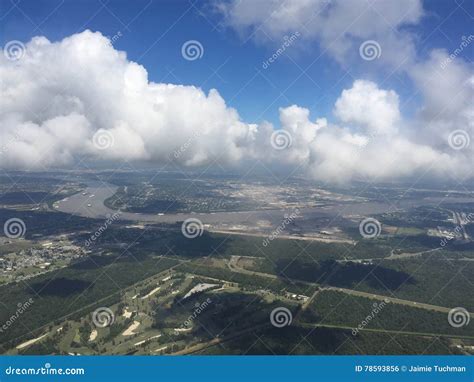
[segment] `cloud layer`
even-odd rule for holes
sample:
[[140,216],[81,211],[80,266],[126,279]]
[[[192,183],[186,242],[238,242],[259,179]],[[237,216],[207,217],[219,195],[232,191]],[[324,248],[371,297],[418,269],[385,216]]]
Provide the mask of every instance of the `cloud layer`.
[[226,24],[246,36],[250,36],[258,42],[265,43],[272,41],[280,43],[284,35],[299,32],[305,41],[319,41],[321,50],[330,54],[344,66],[359,52],[351,48],[355,43],[358,47],[364,40],[373,39],[379,42],[383,48],[391,47],[385,50],[378,63],[398,68],[411,62],[415,55],[414,37],[404,29],[406,27],[418,23],[424,14],[421,0],[376,1],[358,0],[273,0],[262,2],[251,0],[232,0],[228,2],[218,2],[217,9],[224,16]]
[[271,166],[296,167],[318,179],[333,181],[347,181],[356,176],[381,179],[416,175],[427,171],[438,176],[446,174],[466,176],[472,168],[472,145],[463,150],[455,150],[448,146],[449,133],[457,129],[472,129],[473,114],[470,101],[473,95],[474,83],[469,67],[461,61],[452,61],[450,70],[441,75],[437,83],[443,92],[433,91],[429,81],[439,73],[439,63],[448,57],[444,51],[435,51],[427,61],[414,64],[410,74],[426,99],[425,106],[414,120],[405,121],[400,112],[398,95],[392,90],[380,88],[375,82],[357,79],[350,88],[343,91],[334,106],[335,124],[322,117],[311,119],[308,110],[297,105],[280,108],[280,126],[272,126],[269,122],[247,123],[241,120],[237,111],[227,105],[216,89],[207,93],[197,87],[149,82],[145,67],[127,59],[126,54],[115,49],[107,38],[97,32],[84,31],[53,43],[42,37],[36,37],[27,44],[24,56],[19,60],[10,60],[2,55],[0,61],[1,90],[0,95],[0,138],[2,142],[0,167],[7,169],[40,169],[73,165],[83,159],[97,161],[117,160],[162,162],[173,161],[182,166],[197,166],[215,163],[224,166],[239,166],[242,162],[259,160]]

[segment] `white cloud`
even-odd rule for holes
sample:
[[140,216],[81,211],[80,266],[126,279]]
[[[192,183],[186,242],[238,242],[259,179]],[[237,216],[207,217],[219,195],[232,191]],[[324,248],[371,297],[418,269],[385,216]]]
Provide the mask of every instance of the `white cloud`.
[[[381,89],[372,81],[356,80],[351,88],[344,90],[335,104],[333,113],[342,126],[328,125],[305,143],[299,143],[298,132],[292,150],[302,147],[297,156],[294,152],[289,157],[303,157],[308,159],[308,167],[315,177],[347,179],[357,175],[382,178],[414,175],[425,171],[434,176],[448,173],[455,176],[472,176],[473,145],[458,153],[453,153],[448,144],[450,133],[458,129],[464,130],[472,138],[474,131],[474,77],[471,66],[458,58],[448,60],[448,53],[435,49],[428,59],[418,58],[415,46],[417,37],[412,28],[405,27],[418,24],[425,14],[421,0],[384,1],[380,0],[368,2],[364,0],[274,0],[256,8],[253,0],[234,0],[220,4],[219,9],[228,25],[244,37],[251,36],[257,43],[276,44],[288,33],[300,32],[301,38],[297,40],[306,50],[318,43],[321,54],[327,54],[345,67],[360,65],[364,68],[388,70],[389,74],[400,73],[412,79],[415,88],[424,99],[424,103],[414,119],[408,120],[401,117],[399,96],[392,90]],[[380,57],[369,64],[358,55],[361,42],[374,39],[381,48]],[[303,108],[298,115],[305,116]]]
[[[428,177],[436,177],[449,175],[461,177],[471,173],[469,160],[461,156],[451,155],[444,151],[433,148],[425,144],[411,141],[399,133],[391,126],[385,126],[391,134],[375,134],[369,130],[359,129],[359,133],[354,133],[350,128],[325,123],[317,130],[313,139],[307,140],[298,130],[293,133],[293,145],[288,149],[289,153],[285,158],[296,166],[304,161],[306,170],[315,178],[331,182],[344,182],[354,178],[369,179],[394,179],[424,174]],[[347,108],[356,109],[358,105],[357,98],[354,105],[350,104],[350,99],[343,94],[338,101],[345,100]],[[357,83],[348,92],[359,91]],[[387,105],[382,104],[380,109],[382,113],[387,110]],[[375,92],[380,92],[372,82],[371,85]],[[301,125],[310,124],[308,120],[301,121]],[[367,124],[367,120],[362,120],[362,126]],[[371,94],[367,94],[367,98],[371,99]],[[285,108],[280,111],[285,113]]]
[[300,31],[303,41],[315,41],[320,43],[321,51],[327,52],[344,65],[349,57],[358,55],[358,48],[361,42],[371,38],[379,42],[382,48],[382,54],[379,62],[396,67],[410,63],[415,56],[415,50],[412,36],[403,30],[404,26],[418,23],[424,14],[421,0],[378,1],[356,0],[274,0],[269,1],[239,0],[219,3],[218,9],[224,17],[227,24],[245,37],[250,35],[258,42],[280,42],[284,35]]
[[433,50],[428,59],[413,66],[409,73],[423,96],[424,104],[418,116],[420,128],[416,130],[423,135],[424,139],[429,141],[433,144],[441,144],[446,142],[449,133],[457,129],[465,130],[474,137],[474,74],[471,66],[460,59],[455,59],[448,63],[446,67],[443,65],[449,57],[448,53],[442,50]]
[[341,97],[336,101],[334,113],[342,122],[354,124],[363,128],[365,132],[372,134],[394,134],[397,130],[397,125],[400,119],[399,104],[399,99],[397,94],[392,90],[387,90],[379,89],[375,83],[368,81],[358,80],[353,83],[353,88],[343,91]]
[[[253,130],[249,125],[241,122],[236,111],[226,106],[225,102],[215,89],[206,94],[196,87],[148,82],[146,68],[127,60],[125,53],[115,50],[107,39],[99,33],[86,31],[52,44],[46,38],[35,38],[27,44],[26,55],[19,61],[9,61],[1,54],[0,61],[0,76],[6,80],[1,83],[0,105],[1,138],[9,143],[8,152],[0,158],[2,166],[23,166],[29,168],[67,164],[83,155],[96,156],[101,159],[152,160],[166,161],[171,153],[199,131],[199,138],[178,158],[181,163],[202,164],[219,157],[222,163],[241,160],[247,141],[252,139]],[[114,136],[114,144],[106,150],[98,150],[92,143],[93,134],[101,128]],[[12,139],[8,136],[18,129],[23,139]]]
[[[444,136],[459,123],[472,124],[472,110],[468,99],[472,96],[473,81],[464,80],[469,72],[466,64],[454,62],[454,69],[441,85],[446,94],[440,95],[429,84],[423,85],[437,69],[437,63],[445,57],[436,52],[428,62],[418,64],[411,74],[429,101],[415,121],[405,121],[400,115],[398,95],[393,90],[382,89],[372,81],[356,80],[350,89],[344,90],[335,104],[334,114],[339,120],[333,124],[323,117],[311,121],[309,110],[296,105],[280,108],[280,126],[275,127],[264,121],[258,124],[244,123],[236,111],[227,105],[216,89],[207,94],[197,87],[149,82],[145,68],[127,59],[125,53],[115,50],[106,38],[99,33],[86,31],[53,43],[41,37],[28,42],[25,56],[19,61],[10,61],[0,55],[0,75],[2,79],[0,97],[0,137],[2,144],[0,168],[41,169],[45,167],[72,165],[82,157],[91,161],[114,160],[145,160],[162,163],[171,159],[184,166],[206,165],[215,161],[222,165],[237,166],[248,161],[260,160],[271,166],[298,167],[316,178],[331,181],[345,181],[357,177],[377,177],[381,179],[416,175],[428,171],[434,176],[468,174],[472,163],[472,151],[449,151]],[[405,132],[415,128],[423,130],[427,121],[433,121],[433,114],[454,98],[458,101],[448,108],[439,121],[439,138],[433,145]],[[292,138],[291,147],[276,151],[269,142],[275,128],[287,130]],[[113,142],[104,149],[93,140],[103,134],[111,134]]]

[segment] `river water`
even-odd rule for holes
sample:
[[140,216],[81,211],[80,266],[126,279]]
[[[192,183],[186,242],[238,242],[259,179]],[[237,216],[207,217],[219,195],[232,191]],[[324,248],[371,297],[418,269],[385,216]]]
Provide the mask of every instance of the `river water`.
[[[146,223],[173,223],[180,222],[190,217],[197,217],[202,223],[215,225],[228,224],[241,224],[265,220],[278,222],[282,220],[285,213],[291,213],[292,210],[275,209],[275,210],[242,211],[234,212],[196,213],[180,213],[152,214],[129,212],[122,212],[118,218],[120,220],[134,221]],[[352,202],[336,203],[327,206],[300,208],[300,214],[306,218],[313,218],[344,216],[353,215],[370,216],[390,211],[423,205],[437,205],[441,202],[472,202],[472,198],[452,198],[431,197],[420,200],[411,199],[398,201],[396,206],[389,203],[371,202]],[[111,184],[98,182],[89,184],[85,191],[74,195],[57,202],[56,210],[67,213],[90,218],[104,219],[117,212],[105,206],[104,201],[115,193],[119,187]]]

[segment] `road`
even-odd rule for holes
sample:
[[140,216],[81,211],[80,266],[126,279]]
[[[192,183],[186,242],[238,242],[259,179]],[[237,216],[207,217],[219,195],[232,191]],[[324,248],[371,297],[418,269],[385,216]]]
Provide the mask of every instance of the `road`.
[[[378,300],[387,300],[390,302],[402,305],[445,313],[449,312],[452,308],[438,306],[409,300],[401,299],[389,296],[381,295],[350,289],[326,286],[322,286],[316,283],[312,283],[305,281],[293,279],[289,279],[289,280],[313,286],[318,287],[322,290],[338,291],[346,294]],[[239,256],[232,256],[232,257],[228,264],[229,269],[234,272],[243,273],[249,275],[256,275],[273,279],[278,279],[277,275],[247,270],[238,266],[238,262]],[[474,318],[474,314],[470,313],[471,317]],[[317,294],[313,294],[313,297]]]
[[340,260],[335,260],[340,263],[352,262],[359,263],[376,261],[385,260],[396,260],[415,257],[421,256],[425,254],[431,253],[443,249],[443,247],[436,247],[438,248],[411,253],[406,253],[394,254],[395,249],[394,251],[393,248],[388,257],[379,258],[381,257],[375,258],[354,259]]
[[177,352],[172,355],[181,355],[192,354],[210,347],[226,342],[252,332],[266,327],[270,327],[270,322],[266,323],[244,329],[233,334],[225,337],[219,338],[215,338],[207,342],[194,345],[190,347]]
[[[254,327],[250,327],[228,336],[220,338],[215,338],[207,342],[194,345],[173,354],[174,355],[187,355],[196,353],[206,349],[232,340],[246,334],[251,333],[264,328],[270,327],[270,323],[266,323]],[[363,328],[358,330],[361,332],[368,332],[399,335],[406,335],[420,337],[420,336],[429,337],[436,337],[445,336],[450,338],[469,339],[474,339],[474,336],[468,336],[422,332],[411,332],[394,330],[376,329]],[[295,318],[292,325],[299,327],[312,329],[317,328],[326,328],[352,331],[355,328],[348,326],[340,325],[318,324],[305,323],[297,322]]]
[[[357,330],[360,332],[367,332],[388,333],[400,335],[400,334],[404,335],[423,336],[436,337],[445,336],[451,338],[474,339],[474,336],[468,336],[447,334],[433,333],[426,332],[402,331],[394,330],[378,329],[366,328],[362,328]],[[320,324],[302,323],[298,323],[298,326],[308,328],[319,328],[317,327],[325,328],[344,329],[353,331],[354,327],[340,325]]]
[[[333,287],[323,287],[322,290],[329,290],[336,291],[355,296],[369,298],[371,299],[387,301],[398,304],[418,308],[447,313],[452,309],[450,308],[444,307],[407,300],[381,295],[365,292],[349,289]],[[473,316],[472,312],[470,316]]]
[[[343,243],[352,245],[356,245],[356,241],[348,239],[341,238],[335,237],[303,236],[287,235],[281,234],[275,239],[301,240],[302,241],[315,241],[329,243]],[[216,229],[209,229],[210,232],[219,233],[229,235],[247,236],[267,238],[270,237],[268,233],[243,232],[226,230]]]

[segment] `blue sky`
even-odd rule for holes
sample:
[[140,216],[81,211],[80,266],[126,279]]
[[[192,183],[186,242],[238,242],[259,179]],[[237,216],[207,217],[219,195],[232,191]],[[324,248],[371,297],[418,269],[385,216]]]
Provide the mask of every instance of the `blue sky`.
[[[157,82],[170,82],[199,86],[206,90],[217,88],[228,104],[238,110],[242,118],[249,122],[258,122],[264,119],[276,122],[279,107],[296,104],[309,108],[312,116],[328,115],[342,89],[350,87],[354,79],[333,58],[326,54],[321,55],[321,50],[317,42],[291,47],[273,64],[266,70],[262,70],[262,63],[275,51],[275,45],[256,42],[238,34],[231,28],[220,25],[222,17],[212,10],[212,3],[204,1],[154,1],[144,0],[128,1],[86,0],[72,1],[50,0],[20,1],[1,0],[2,27],[1,32],[2,45],[11,40],[27,41],[35,35],[44,35],[52,42],[88,28],[111,37],[119,32],[123,35],[114,42],[116,49],[127,51],[129,59],[140,63],[147,69],[150,80]],[[417,53],[422,57],[433,48],[444,48],[451,52],[458,46],[462,36],[473,29],[472,19],[468,13],[473,10],[472,2],[465,2],[463,7],[459,8],[455,1],[424,1],[425,15],[418,25],[408,27],[416,33]],[[413,90],[410,80],[403,73],[392,75],[384,85],[397,91],[402,99],[412,94]],[[181,54],[181,47],[184,42],[191,39],[200,41],[204,48],[204,57],[195,61],[185,61]],[[372,65],[360,66],[356,65],[349,67],[350,73],[356,77],[376,80],[385,79],[388,74]],[[416,97],[406,104],[401,103],[402,111],[410,114],[418,104],[420,100]],[[472,49],[463,52],[464,58],[472,60]],[[301,72],[313,63],[306,73]]]

